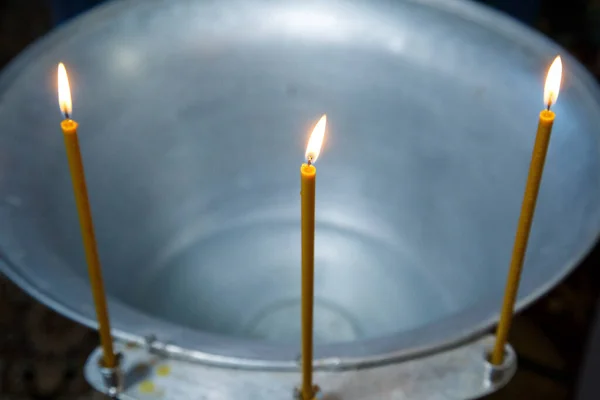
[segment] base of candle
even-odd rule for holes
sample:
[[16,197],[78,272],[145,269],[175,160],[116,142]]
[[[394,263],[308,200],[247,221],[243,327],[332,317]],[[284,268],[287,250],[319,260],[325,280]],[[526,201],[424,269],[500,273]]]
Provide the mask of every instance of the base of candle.
[[489,387],[493,387],[499,383],[511,378],[516,371],[517,361],[516,354],[511,346],[507,344],[505,347],[504,358],[502,364],[498,365],[494,365],[491,361],[493,346],[487,347],[484,357],[486,372],[485,381],[485,385]]
[[117,366],[110,368],[104,366],[103,358],[99,357],[97,361],[97,365],[101,376],[104,389],[103,392],[112,398],[117,398],[123,392],[124,386],[124,376],[121,367],[123,359],[123,353],[117,353]]
[[313,388],[313,395],[312,397],[308,399],[304,399],[301,389],[302,388],[295,388],[293,393],[293,397],[291,397],[295,400],[320,400],[323,398],[322,393],[319,387],[320,386],[314,385]]
[[[326,369],[318,367],[320,360],[315,360],[314,381],[319,383],[320,389],[316,399],[370,400],[395,400],[400,395],[405,400],[421,400],[425,398],[448,399],[475,399],[494,393],[508,383],[516,371],[517,361],[514,351],[508,346],[504,365],[499,369],[489,363],[487,358],[496,338],[492,336],[486,336],[457,348],[415,359],[400,360],[396,363],[353,369]],[[126,377],[123,390],[118,399],[125,400],[146,400],[150,398],[176,399],[199,398],[212,398],[216,392],[240,400],[273,399],[290,399],[302,378],[300,370],[261,370],[225,368],[186,361],[184,351],[179,359],[167,358],[163,344],[156,340],[147,345],[115,343],[115,348],[124,355],[121,367]],[[98,361],[102,356],[102,349],[97,349],[90,357],[85,367],[86,380],[97,390],[107,393],[106,383],[98,368]]]

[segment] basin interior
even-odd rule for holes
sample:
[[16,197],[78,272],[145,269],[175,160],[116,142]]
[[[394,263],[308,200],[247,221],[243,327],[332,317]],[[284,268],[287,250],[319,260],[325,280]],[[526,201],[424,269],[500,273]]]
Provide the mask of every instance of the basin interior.
[[[0,147],[3,161],[1,222],[13,230],[1,243],[21,272],[51,298],[86,282],[87,276],[64,150],[58,127],[55,86],[52,82],[57,61],[64,61],[71,72],[75,111],[109,300],[170,325],[230,338],[242,338],[270,343],[298,343],[300,315],[300,220],[299,171],[310,129],[324,112],[330,124],[317,166],[317,207],[315,274],[315,336],[318,343],[328,344],[386,337],[412,331],[489,304],[484,316],[493,318],[500,303],[542,95],[542,76],[554,54],[516,43],[515,38],[446,11],[412,1],[374,7],[288,3],[277,5],[260,1],[229,16],[206,2],[159,2],[164,12],[142,6],[125,11],[66,42],[54,41],[45,56],[20,68],[5,87],[0,113]],[[587,247],[600,226],[597,109],[586,88],[567,72],[569,82],[555,108],[557,117],[538,205],[520,295],[530,296],[562,273]],[[439,336],[464,335],[477,321],[465,319],[445,325]],[[116,312],[111,316],[117,330],[129,320]],[[75,311],[93,320],[92,307]]]
[[[299,231],[292,211],[289,220],[265,221],[237,225],[176,251],[172,258],[151,270],[137,281],[132,298],[137,306],[146,308],[157,314],[194,328],[219,334],[284,342],[298,343],[300,332],[300,302]],[[450,309],[452,298],[429,271],[420,269],[419,262],[401,248],[358,229],[351,229],[332,223],[321,223],[318,227],[315,280],[315,341],[323,343],[355,340],[403,330],[418,326]]]

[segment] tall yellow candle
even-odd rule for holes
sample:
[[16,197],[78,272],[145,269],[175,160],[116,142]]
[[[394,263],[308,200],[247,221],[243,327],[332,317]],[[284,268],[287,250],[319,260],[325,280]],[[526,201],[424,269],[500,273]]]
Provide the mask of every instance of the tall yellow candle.
[[492,364],[501,365],[504,359],[504,350],[507,342],[514,311],[514,307],[517,295],[531,227],[533,219],[541,180],[555,115],[549,108],[557,101],[562,75],[562,65],[560,57],[556,57],[549,70],[544,91],[544,99],[547,109],[541,112],[534,146],[523,200],[515,238],[499,323],[497,329],[496,340],[491,359]]
[[61,124],[76,203],[88,270],[97,317],[100,337],[103,354],[104,367],[111,368],[116,367],[116,359],[113,347],[104,287],[94,231],[90,206],[87,191],[82,160],[80,152],[77,131],[78,124],[70,118],[72,111],[72,106],[70,90],[66,69],[61,62],[58,69],[59,102],[61,110],[65,118]]
[[315,201],[316,169],[313,164],[319,156],[326,128],[326,115],[323,115],[313,130],[308,143],[305,156],[307,163],[302,164],[300,171],[301,175],[301,242],[302,252],[301,319],[302,341],[301,345],[302,385],[301,392],[302,400],[313,400],[316,394],[316,390],[312,383],[313,353],[313,317],[314,295],[314,245],[315,223]]

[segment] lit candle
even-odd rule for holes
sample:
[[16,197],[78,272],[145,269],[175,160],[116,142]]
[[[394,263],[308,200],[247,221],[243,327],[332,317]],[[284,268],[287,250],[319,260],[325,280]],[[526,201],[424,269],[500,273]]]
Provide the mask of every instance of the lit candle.
[[58,93],[60,109],[65,118],[61,123],[72,182],[79,218],[84,248],[96,311],[99,328],[100,339],[103,350],[104,368],[116,368],[116,360],[110,330],[109,320],[101,269],[95,238],[82,161],[79,147],[77,131],[78,123],[71,119],[72,107],[70,88],[67,73],[64,65],[60,63],[58,67]]
[[326,115],[323,115],[316,125],[309,139],[305,155],[307,162],[301,165],[301,230],[302,264],[301,322],[302,336],[302,387],[301,392],[302,400],[313,400],[316,394],[316,389],[312,383],[313,341],[313,311],[314,289],[314,244],[315,222],[315,201],[316,169],[314,165],[320,152],[326,128]]
[[496,340],[491,359],[492,364],[501,365],[504,359],[504,351],[507,340],[514,311],[514,306],[516,299],[531,226],[533,220],[539,188],[555,115],[550,109],[557,99],[559,93],[562,76],[562,66],[561,59],[557,56],[549,69],[544,90],[544,102],[547,108],[540,113],[538,127],[523,200],[512,254],[501,314],[496,335]]

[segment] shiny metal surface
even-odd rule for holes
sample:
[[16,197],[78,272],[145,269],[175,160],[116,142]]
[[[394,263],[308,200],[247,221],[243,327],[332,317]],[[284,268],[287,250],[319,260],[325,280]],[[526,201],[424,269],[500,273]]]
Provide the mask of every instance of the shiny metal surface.
[[511,20],[473,4],[460,1],[268,1],[133,1],[114,2],[74,21],[36,44],[5,70],[0,79],[0,245],[3,271],[37,298],[82,323],[93,325],[94,315],[60,130],[54,78],[57,62],[64,61],[71,71],[75,118],[80,122],[80,135],[115,336],[138,341],[152,334],[172,352],[215,363],[268,367],[294,367],[299,348],[299,170],[310,125],[325,111],[330,123],[325,148],[318,162],[315,331],[317,365],[357,365],[438,350],[477,335],[496,321],[542,96],[544,71],[557,52],[563,55],[566,73],[535,220],[520,293],[520,307],[544,293],[569,272],[592,245],[600,229],[599,91],[588,74],[556,45]]
[[[365,369],[353,369],[342,371],[320,371],[315,374],[315,380],[321,388],[319,399],[328,400],[456,400],[479,399],[504,387],[516,372],[517,360],[511,347],[507,346],[507,356],[503,370],[492,379],[484,355],[493,347],[494,337],[486,336],[461,347],[436,353],[417,359]],[[142,349],[120,343],[116,346],[124,353],[123,366],[125,377],[124,391],[119,395],[119,400],[197,400],[219,400],[260,399],[291,400],[295,398],[295,388],[301,380],[301,374],[297,371],[261,371],[230,368],[220,368],[168,359],[149,353]],[[84,369],[85,377],[92,387],[101,392],[107,393],[97,366],[101,352],[98,348],[88,359]]]

